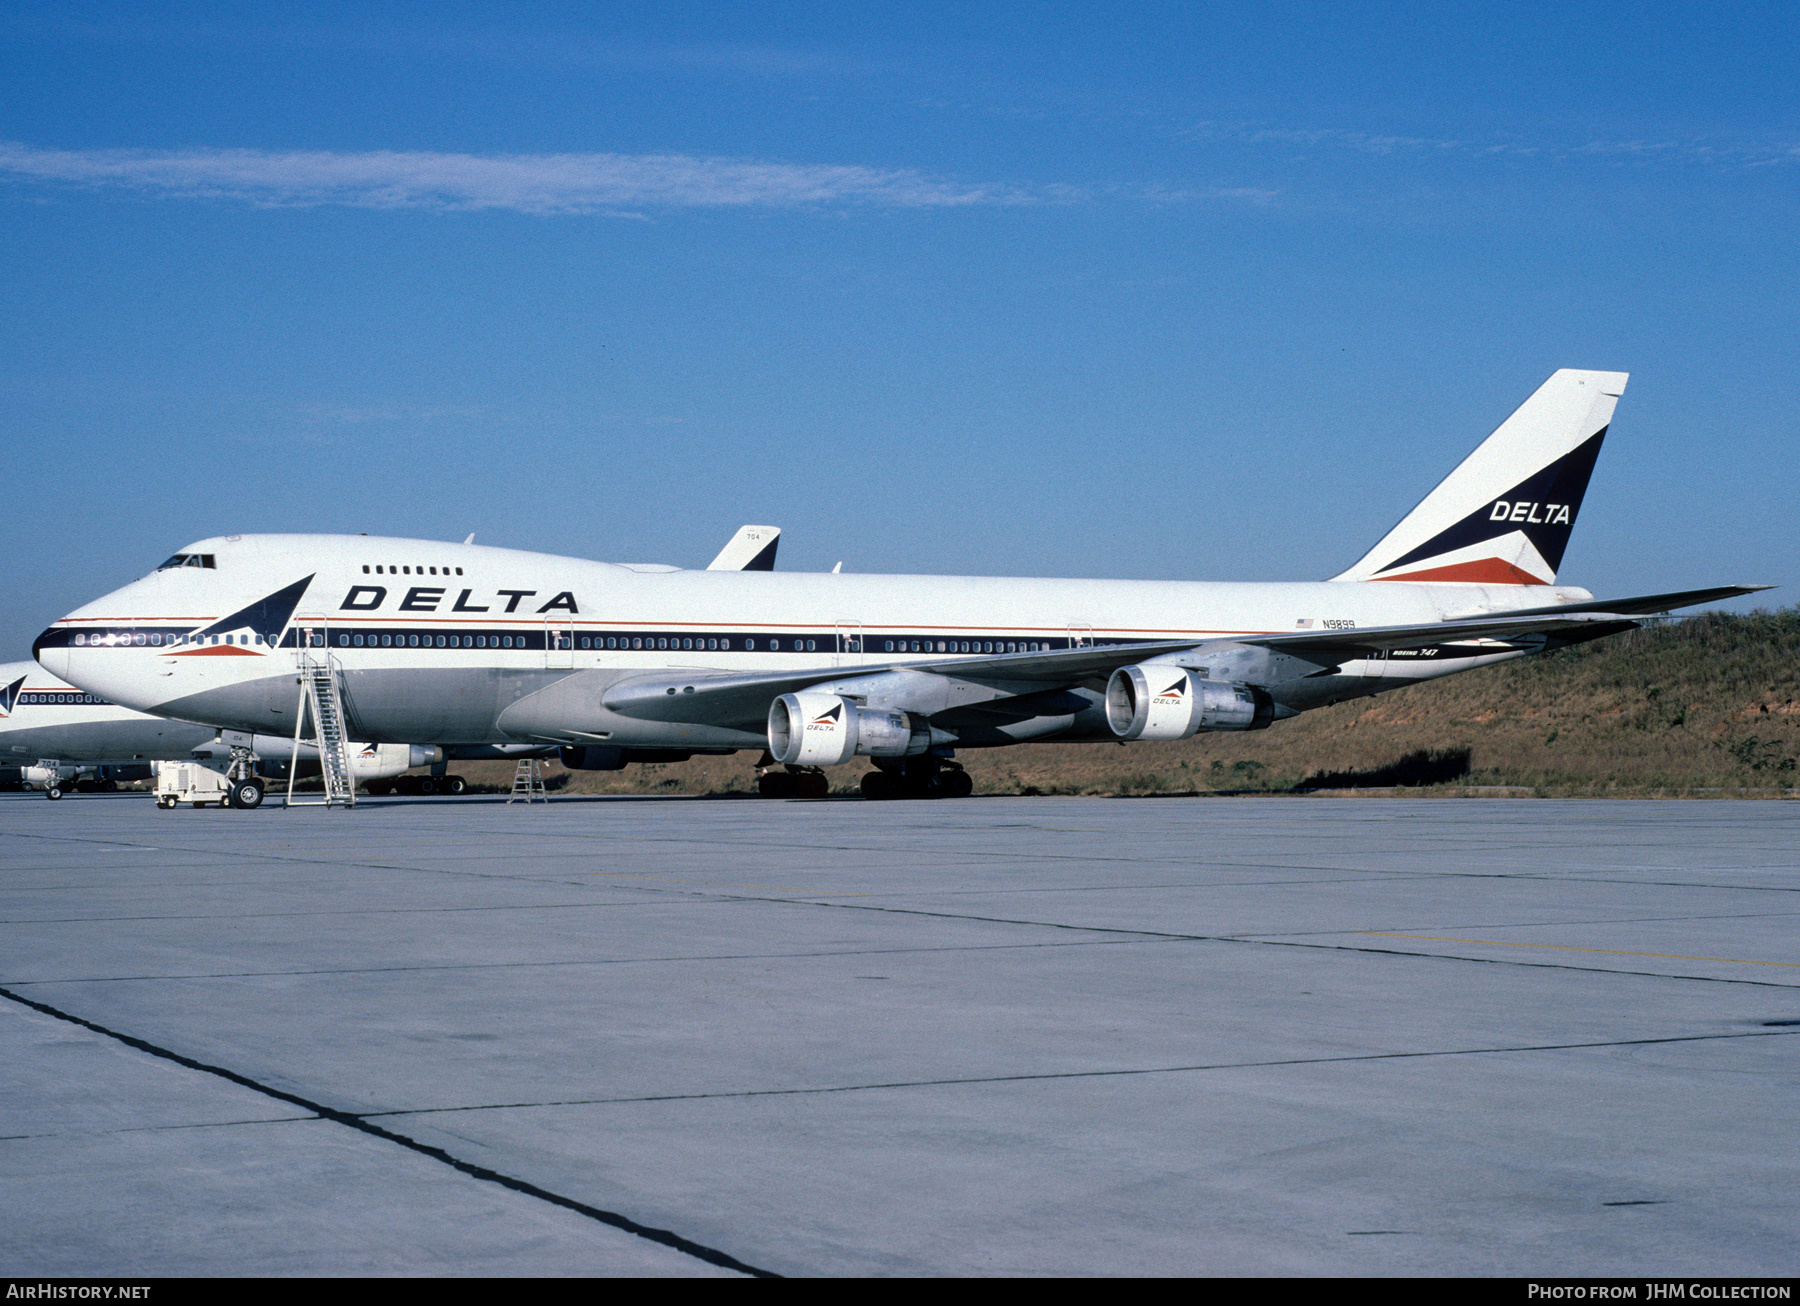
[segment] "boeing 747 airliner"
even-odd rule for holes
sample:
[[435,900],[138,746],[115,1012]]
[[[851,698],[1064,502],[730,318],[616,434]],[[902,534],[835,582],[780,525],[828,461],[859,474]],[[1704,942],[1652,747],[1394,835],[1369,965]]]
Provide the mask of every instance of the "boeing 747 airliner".
[[71,613],[43,633],[33,651],[47,668],[85,690],[145,712],[270,734],[294,733],[298,668],[329,666],[355,738],[454,745],[556,744],[568,766],[598,768],[744,749],[760,750],[764,793],[818,792],[822,768],[869,757],[868,796],[965,795],[971,787],[953,752],[1036,741],[1185,739],[1200,731],[1256,730],[1306,710],[1628,630],[1641,616],[1750,592],[1748,585],[1601,600],[1555,579],[1626,374],[1559,370],[1352,567],[1326,582],[1264,584],[786,573],[620,565],[495,548],[365,536],[225,535],[188,544],[151,574]]

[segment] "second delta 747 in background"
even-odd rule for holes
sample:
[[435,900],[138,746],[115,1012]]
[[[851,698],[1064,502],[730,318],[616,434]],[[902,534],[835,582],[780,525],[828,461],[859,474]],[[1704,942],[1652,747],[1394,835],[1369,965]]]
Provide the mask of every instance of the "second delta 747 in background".
[[444,744],[558,744],[568,765],[598,769],[750,748],[788,769],[764,791],[814,785],[820,768],[870,758],[863,791],[873,797],[968,793],[954,750],[1054,740],[1175,740],[1206,730],[1256,730],[1309,709],[1620,632],[1644,615],[1754,591],[1750,585],[1605,599],[1554,582],[1626,374],[1560,369],[1353,566],[1328,582],[1231,583],[776,573],[615,564],[494,548],[364,536],[260,535],[214,537],[188,545],[155,572],[71,613],[42,634],[34,651],[48,669],[83,688],[142,711],[243,731],[293,731],[296,665],[327,668],[349,728],[361,740]]

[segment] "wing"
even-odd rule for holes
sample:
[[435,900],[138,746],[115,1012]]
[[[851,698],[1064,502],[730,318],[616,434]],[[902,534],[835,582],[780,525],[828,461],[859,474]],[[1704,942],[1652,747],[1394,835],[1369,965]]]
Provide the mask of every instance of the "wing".
[[1024,693],[1104,679],[1119,667],[1161,654],[1189,651],[1209,641],[1188,640],[1081,647],[1059,651],[942,659],[929,662],[892,660],[853,667],[817,667],[772,673],[661,672],[618,682],[607,689],[602,700],[608,710],[645,720],[743,726],[761,730],[774,697],[829,682],[842,682],[892,671],[910,671],[1019,685],[1017,692]]
[[1004,685],[1016,696],[1085,685],[1100,687],[1117,668],[1165,655],[1247,645],[1288,652],[1323,665],[1381,651],[1486,640],[1504,642],[1539,636],[1562,636],[1577,642],[1632,628],[1637,616],[1767,588],[1736,586],[1425,623],[1345,630],[1282,632],[1207,639],[1085,645],[1067,650],[916,661],[895,660],[852,667],[817,667],[772,673],[661,672],[616,682],[602,696],[608,710],[645,720],[761,728],[774,697],[831,682],[842,682],[893,671],[910,671]]

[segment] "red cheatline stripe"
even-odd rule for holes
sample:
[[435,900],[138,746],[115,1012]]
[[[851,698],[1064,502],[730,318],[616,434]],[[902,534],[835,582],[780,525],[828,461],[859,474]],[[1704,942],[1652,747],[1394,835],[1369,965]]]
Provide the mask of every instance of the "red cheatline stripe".
[[1499,559],[1481,559],[1438,568],[1374,577],[1375,580],[1404,582],[1423,581],[1545,586],[1552,583]]

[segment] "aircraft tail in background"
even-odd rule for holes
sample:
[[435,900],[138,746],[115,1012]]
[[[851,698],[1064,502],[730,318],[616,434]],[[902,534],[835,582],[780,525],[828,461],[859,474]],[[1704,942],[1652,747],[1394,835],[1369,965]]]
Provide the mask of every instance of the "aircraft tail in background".
[[756,525],[744,525],[706,568],[710,571],[773,571],[781,532],[779,527]]

